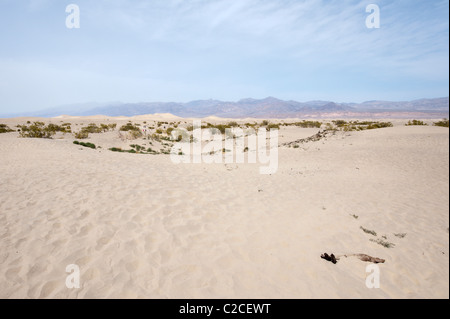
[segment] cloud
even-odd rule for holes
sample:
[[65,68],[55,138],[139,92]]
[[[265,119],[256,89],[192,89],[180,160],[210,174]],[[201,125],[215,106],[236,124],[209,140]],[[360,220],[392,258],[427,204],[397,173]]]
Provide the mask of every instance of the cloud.
[[[75,102],[74,88],[79,92],[78,99],[104,101],[115,100],[182,100],[204,98],[238,99],[242,97],[263,97],[268,95],[297,99],[322,98],[333,99],[332,93],[342,101],[350,101],[373,92],[367,99],[389,99],[385,92],[403,91],[416,97],[423,87],[435,87],[438,97],[448,93],[448,68],[448,1],[388,0],[163,0],[73,0],[81,9],[81,30],[67,30],[64,24],[65,16],[64,5],[55,0],[36,0],[26,2],[30,9],[40,13],[22,13],[24,4],[16,1],[4,0],[0,3],[0,22],[8,23],[0,28],[0,35],[4,42],[0,56],[0,92],[16,105],[26,105],[25,97],[17,92],[28,90],[35,100],[50,103],[66,99],[68,103]],[[366,5],[377,2],[381,10],[381,29],[366,29]],[[60,80],[62,74],[69,75],[68,79]]]

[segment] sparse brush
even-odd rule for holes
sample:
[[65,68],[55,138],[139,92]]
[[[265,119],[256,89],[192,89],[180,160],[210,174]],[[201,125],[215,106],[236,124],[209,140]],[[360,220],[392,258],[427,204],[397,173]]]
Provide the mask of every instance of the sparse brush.
[[354,214],[349,215],[351,216],[355,219],[358,219],[360,217]]
[[367,229],[361,226],[360,225],[360,229],[362,229],[365,233],[375,236],[377,236],[377,233],[375,231]]
[[96,148],[95,144],[91,143],[87,143],[76,141],[74,141],[73,144],[74,144],[90,148],[95,149],[96,149]]
[[406,126],[425,126],[429,125],[423,122],[424,121],[417,120],[413,119],[415,120],[409,120],[407,124],[404,125]]
[[121,126],[120,131],[139,131],[140,133],[140,128],[138,126],[131,124],[133,123],[128,123],[125,125]]
[[449,128],[449,121],[448,119],[444,119],[440,121],[434,123],[434,126],[445,127]]
[[87,139],[89,137],[89,133],[85,131],[80,131],[74,134],[74,136],[75,138],[80,139]]
[[136,139],[142,137],[143,134],[142,133],[140,130],[130,130],[128,133],[131,139]]
[[171,136],[172,130],[173,132],[174,128],[170,127],[168,129],[167,127],[166,134],[169,136]]
[[396,245],[395,244],[388,242],[382,239],[376,239],[378,240],[370,239],[370,241],[374,242],[386,248],[392,248]]
[[393,235],[399,238],[403,238],[408,234],[406,233],[398,233],[396,234]]
[[368,125],[366,129],[370,130],[371,129],[377,129],[382,128],[393,127],[393,124],[390,122],[378,122]]
[[15,131],[11,129],[5,124],[0,124],[0,133],[6,133],[13,132]]
[[342,127],[348,124],[345,120],[336,120],[332,121],[337,127]]
[[53,125],[49,127],[51,128],[45,127],[45,123],[41,122],[34,122],[33,124],[29,125],[30,126],[24,125],[20,126],[20,136],[26,138],[52,138],[53,135],[57,133]]
[[266,126],[266,130],[269,131],[272,129],[278,130],[280,129],[280,125],[278,124],[271,123]]
[[320,128],[322,125],[322,123],[317,121],[307,121],[303,120],[305,121],[293,123],[293,125],[304,128]]

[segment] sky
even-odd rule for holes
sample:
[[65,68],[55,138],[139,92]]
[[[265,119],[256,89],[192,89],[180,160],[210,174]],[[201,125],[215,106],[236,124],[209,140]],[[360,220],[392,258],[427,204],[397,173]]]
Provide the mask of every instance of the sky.
[[[448,97],[449,93],[449,0],[442,0],[229,0],[0,0],[0,114],[26,112],[79,103],[138,102],[185,102],[209,98],[227,101],[237,101],[243,98],[264,98],[270,96],[285,100],[307,101],[320,100],[357,103],[372,100],[407,101],[422,98]],[[366,20],[369,15],[365,7],[375,3],[380,9],[380,28],[367,28]],[[71,3],[80,8],[80,28],[66,28],[68,14],[65,9]]]

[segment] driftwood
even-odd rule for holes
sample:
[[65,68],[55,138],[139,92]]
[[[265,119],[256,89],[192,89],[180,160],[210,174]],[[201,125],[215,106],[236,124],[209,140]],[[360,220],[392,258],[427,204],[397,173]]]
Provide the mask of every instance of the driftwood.
[[340,260],[341,257],[356,257],[362,261],[366,262],[379,263],[384,263],[385,261],[386,260],[380,258],[374,257],[364,254],[347,254],[336,256],[333,254],[329,255],[325,253],[321,255],[321,258],[334,263],[335,265],[339,259]]

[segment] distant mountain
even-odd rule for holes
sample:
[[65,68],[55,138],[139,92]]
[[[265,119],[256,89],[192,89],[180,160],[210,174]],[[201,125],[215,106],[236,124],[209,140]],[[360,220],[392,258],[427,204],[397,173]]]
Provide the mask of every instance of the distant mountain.
[[415,114],[425,117],[447,117],[449,112],[449,97],[398,102],[386,101],[369,101],[361,103],[338,103],[330,101],[312,101],[306,102],[286,101],[271,97],[263,99],[256,99],[248,98],[233,102],[214,100],[199,100],[186,103],[168,102],[134,103],[117,103],[72,105],[44,110],[39,112],[8,115],[4,117],[28,116],[51,117],[58,116],[63,114],[77,116],[103,115],[110,116],[131,116],[160,113],[170,113],[182,117],[203,117],[212,116],[232,118],[243,118],[247,117],[262,118],[322,117],[326,116],[359,117],[374,115],[397,117],[404,115],[410,117]]

